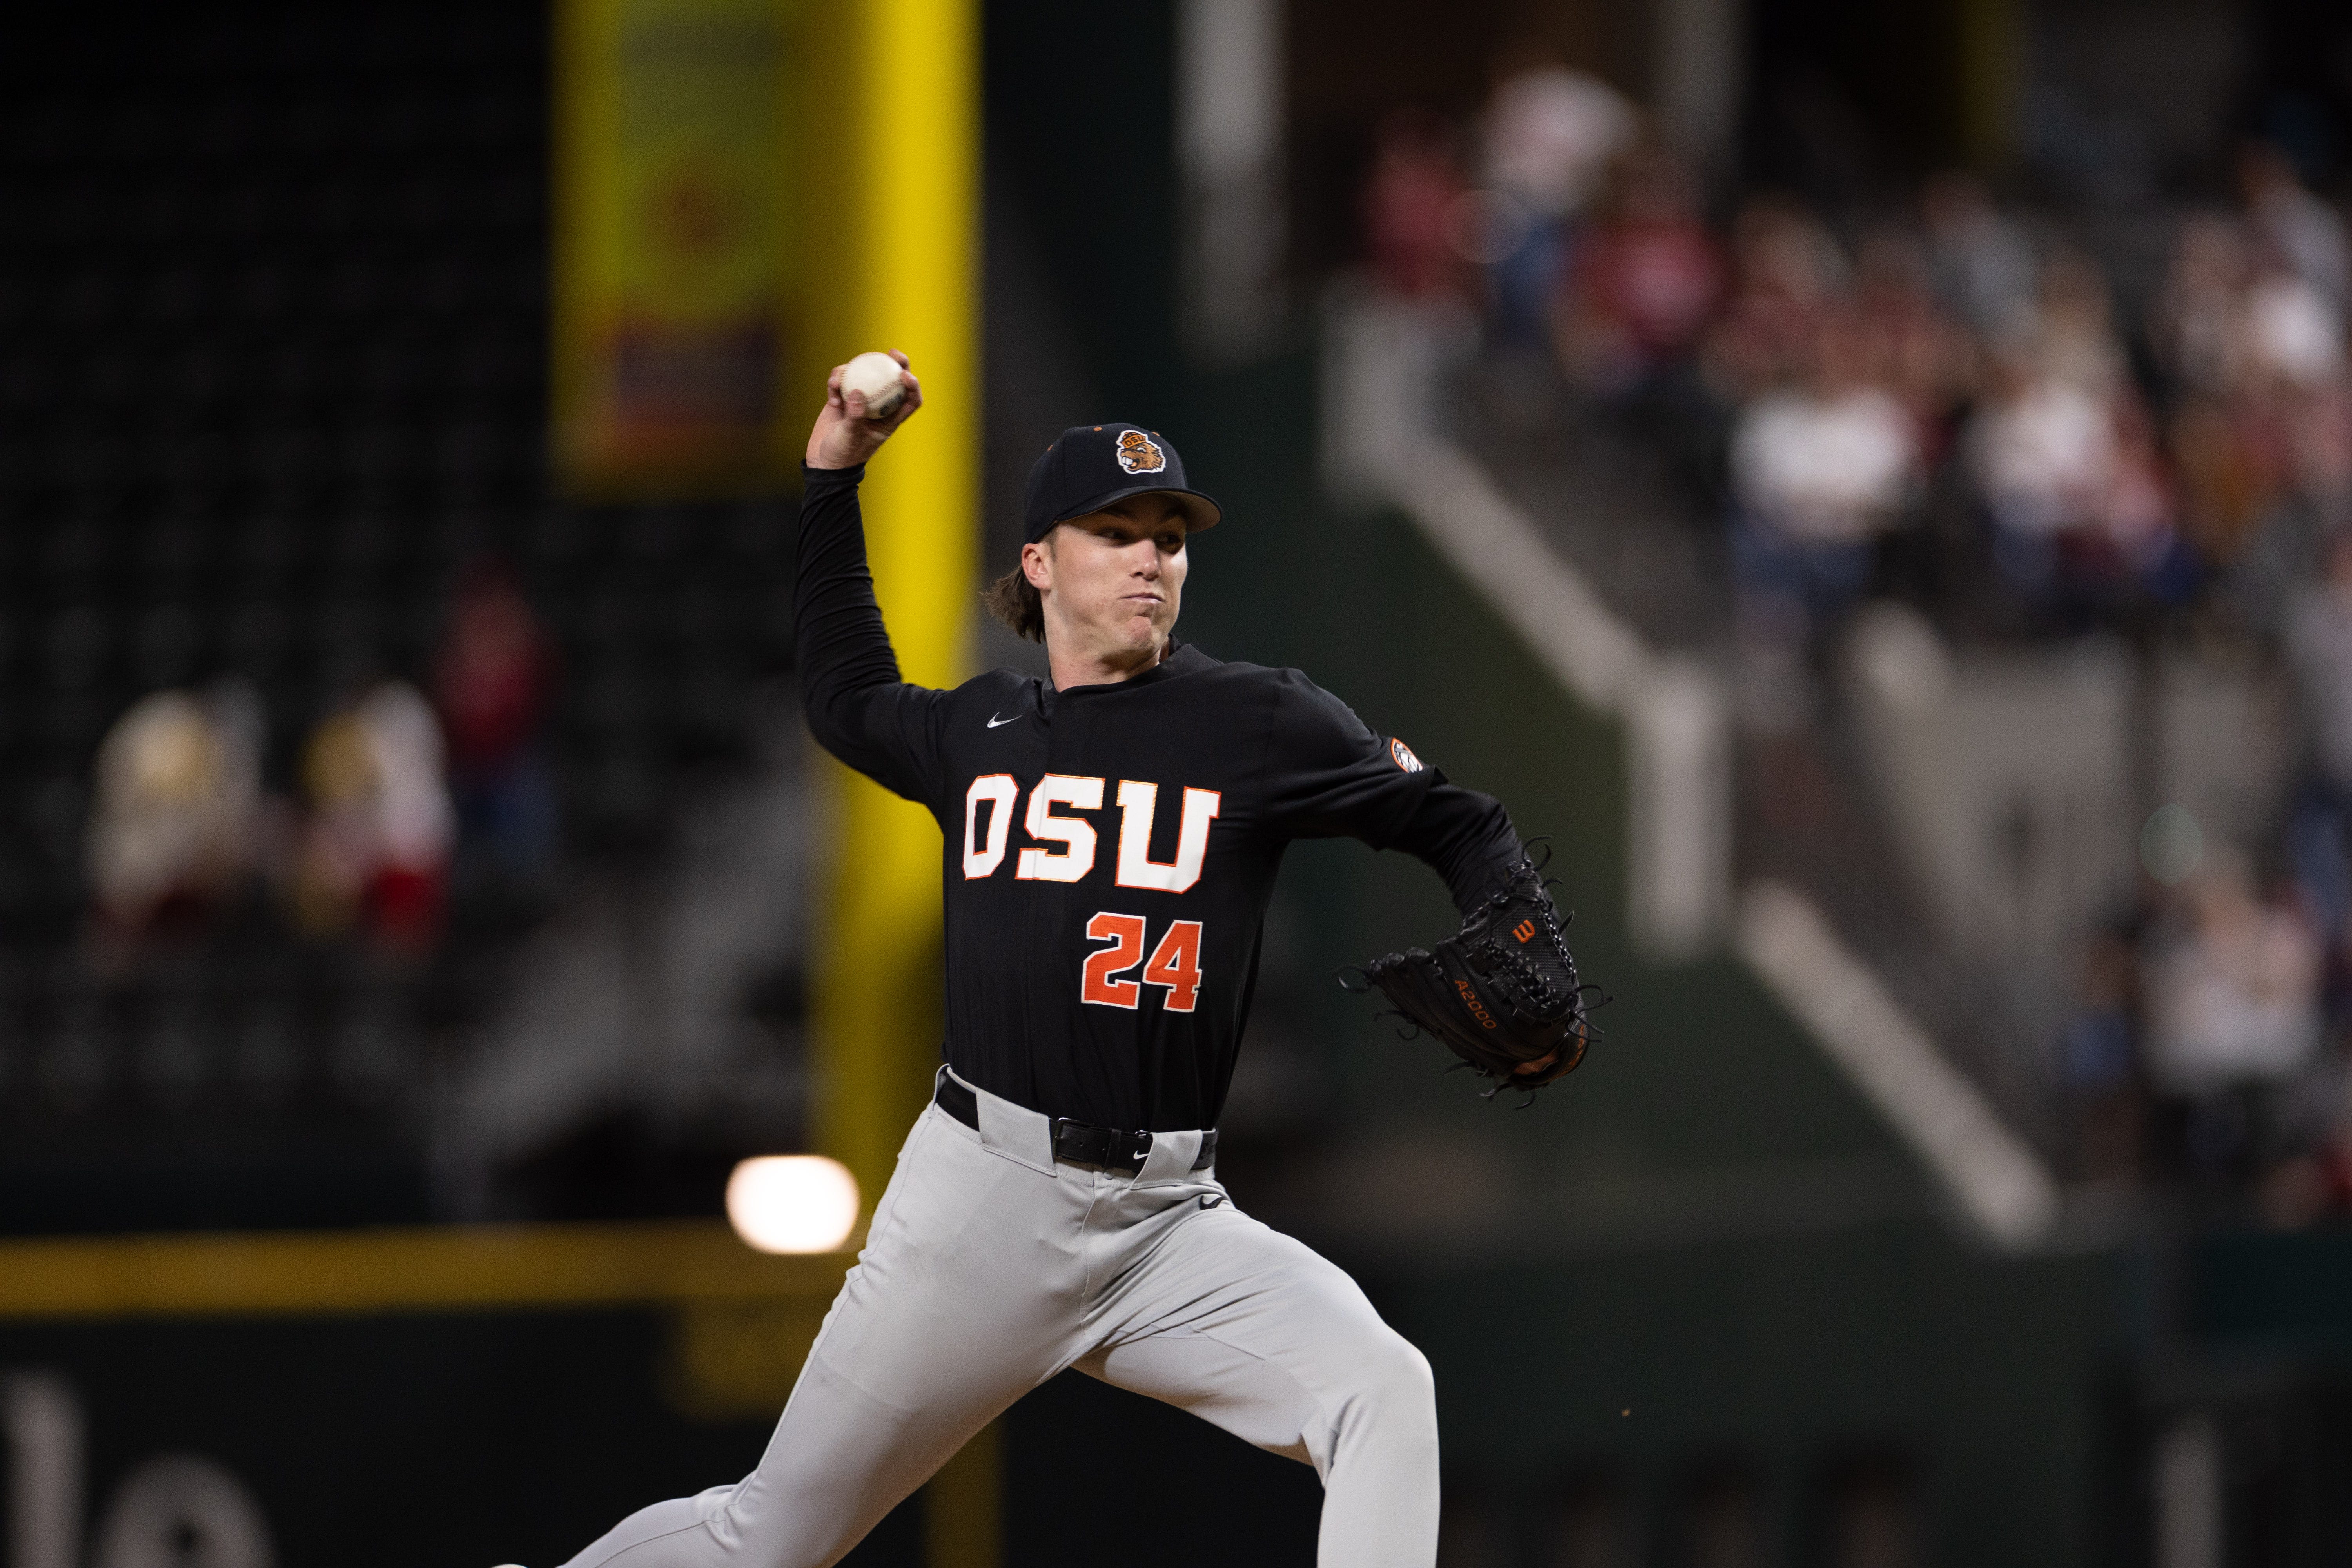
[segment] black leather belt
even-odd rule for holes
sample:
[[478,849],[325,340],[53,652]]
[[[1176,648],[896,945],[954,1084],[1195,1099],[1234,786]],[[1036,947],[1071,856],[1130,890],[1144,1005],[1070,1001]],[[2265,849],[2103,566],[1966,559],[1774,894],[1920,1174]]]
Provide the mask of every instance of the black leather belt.
[[[1150,1155],[1154,1137],[1153,1133],[1100,1127],[1063,1118],[1052,1121],[1053,1152],[1057,1160],[1102,1167],[1132,1174],[1139,1173]],[[977,1093],[942,1073],[934,1098],[940,1108],[970,1128],[979,1130]],[[1197,1172],[1213,1164],[1217,1138],[1215,1130],[1203,1132],[1200,1149],[1190,1169]]]

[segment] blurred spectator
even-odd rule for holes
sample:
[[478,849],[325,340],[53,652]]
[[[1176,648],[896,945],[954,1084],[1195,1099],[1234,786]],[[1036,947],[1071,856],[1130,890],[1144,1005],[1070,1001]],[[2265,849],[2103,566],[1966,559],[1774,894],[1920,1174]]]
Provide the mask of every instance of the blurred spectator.
[[1923,442],[1923,458],[1932,462],[1942,455],[1953,416],[1973,388],[1975,349],[1965,326],[1946,311],[1932,286],[1927,254],[1912,235],[1899,228],[1882,227],[1863,242],[1856,271],[1855,314],[1872,357],[1871,379],[1893,393],[1910,413]]
[[1993,392],[1977,416],[1970,436],[1974,473],[1992,520],[1995,563],[2029,606],[2076,624],[2140,591],[2168,602],[2184,595],[2193,580],[2193,563],[2180,544],[2168,481],[2147,420],[2128,393],[2082,379],[2087,358],[2075,349],[2058,357],[2074,374],[2056,374],[2016,351],[1997,362]]
[[2076,1174],[2095,1183],[2128,1183],[2140,1173],[2143,1131],[2137,1037],[2137,968],[2130,942],[2117,931],[2095,931],[2084,954],[2079,1006],[2061,1038],[2058,1075],[2071,1125]]
[[2096,266],[2079,253],[2063,250],[2047,260],[2026,330],[1999,345],[1991,394],[1976,418],[1974,472],[1994,522],[1995,563],[2030,606],[2074,630],[2142,602],[2179,603],[2196,586],[2196,560],[2181,541],[2171,475],[2135,387],[2113,322],[2105,280]]
[[485,566],[470,574],[458,590],[436,668],[435,693],[448,741],[450,783],[463,847],[481,849],[490,862],[509,877],[526,881],[543,874],[553,847],[554,806],[548,773],[535,744],[550,682],[550,647],[528,603],[505,572]]
[[2316,1189],[2315,1206],[2342,1214],[2352,1211],[2352,1072],[2339,1058],[2334,1083],[2335,1092],[2325,1131],[2310,1155],[2310,1185]]
[[2309,563],[2315,540],[2314,508],[2340,490],[2336,434],[2329,426],[2346,379],[2344,336],[2345,243],[2341,220],[2303,188],[2275,150],[2256,146],[2241,162],[2248,214],[2243,223],[2214,214],[2194,215],[2182,225],[2151,328],[2162,365],[2182,393],[2170,423],[2170,445],[2183,481],[2187,531],[2206,558],[2223,566],[2246,559],[2238,575],[2241,594],[2261,625],[2273,625],[2290,577]]
[[2181,481],[2184,531],[2205,558],[2223,567],[2238,560],[2278,505],[2284,493],[2283,455],[2272,406],[2247,398],[2191,395],[2180,401],[2170,422],[2169,445]]
[[1876,535],[1897,521],[1915,482],[1917,446],[1911,419],[1893,395],[1868,380],[1871,347],[1856,320],[1831,314],[1816,332],[1812,374],[1805,383],[1757,398],[1741,415],[1732,437],[1733,554],[1743,621],[1752,628],[1779,627],[1777,635],[1801,641],[1838,619],[1868,584]]
[[2345,225],[2339,215],[2304,186],[2291,161],[2276,147],[2260,142],[2247,146],[2240,156],[2239,175],[2248,217],[2264,249],[2277,265],[2315,289],[2338,315],[2352,306],[2352,250],[2348,250]]
[[1934,286],[1942,301],[1976,332],[1989,341],[2000,341],[2021,330],[2033,307],[2038,268],[2032,247],[2021,226],[2000,212],[1979,180],[1958,173],[1940,175],[1927,186],[1922,202]]
[[2308,391],[2330,385],[2341,377],[2344,367],[2342,317],[2338,309],[2316,286],[2291,272],[2277,269],[2262,277],[2248,292],[2244,305],[2242,342],[2246,375],[2257,383],[2281,384],[2294,390]]
[[1811,361],[1816,329],[1845,284],[1846,268],[1843,254],[1826,230],[1801,207],[1771,196],[1750,200],[1734,222],[1732,236],[1734,286],[1730,300],[1705,346],[1707,378],[1717,395],[1730,403],[1784,385],[1802,374]]
[[2337,533],[2326,550],[2324,579],[2299,593],[2290,611],[2286,645],[2310,741],[2310,760],[2287,834],[2294,868],[2331,945],[2344,942],[2352,921],[2352,533]]
[[1518,234],[1508,247],[1496,243],[1489,277],[1495,325],[1499,341],[1523,345],[1542,343],[1549,338],[1549,312],[1566,266],[1573,223],[1596,190],[1609,163],[1632,140],[1635,126],[1633,110],[1621,93],[1593,77],[1554,64],[1518,70],[1500,81],[1485,113],[1481,129],[1481,181],[1514,207]]
[[2293,400],[2285,413],[2284,454],[2285,482],[2265,515],[2256,524],[2235,566],[2232,583],[2238,604],[2252,627],[2267,635],[2291,637],[2293,608],[2306,584],[2319,580],[2328,570],[2326,560],[2337,535],[2352,528],[2352,385],[2341,382]]
[[2189,1102],[2188,1142],[2191,1162],[2210,1173],[2234,1169],[2260,1150],[2262,1093],[2290,1080],[2312,1061],[2320,1039],[2320,950],[2315,935],[2294,907],[2259,895],[2244,858],[2223,850],[2210,854],[2185,886],[2184,909],[2147,955],[2150,1065],[2160,1086]]
[[1363,216],[1370,259],[1375,277],[1389,293],[1402,298],[1463,297],[1468,293],[1465,262],[1455,227],[1465,186],[1452,128],[1437,115],[1422,110],[1405,110],[1388,115],[1378,130],[1371,170],[1364,193]]
[[2169,447],[2180,481],[2183,531],[2205,558],[2223,566],[2236,560],[2274,507],[2280,489],[2279,456],[2265,406],[2247,396],[2253,360],[2249,352],[2250,303],[2256,279],[2253,249],[2242,225],[2219,215],[2200,213],[2183,221],[2155,309],[2149,336],[2177,396],[2168,428]]
[[414,952],[429,945],[439,931],[455,816],[444,780],[442,736],[432,710],[412,685],[387,680],[321,721],[304,748],[303,781],[312,813],[296,873],[296,908],[302,925],[316,934],[336,934],[363,921],[373,936],[388,949]]
[[2336,1070],[2314,1086],[2313,1105],[2294,1107],[2296,1123],[2281,1142],[2284,1155],[2262,1177],[2256,1196],[2262,1218],[2277,1228],[2295,1228],[2313,1224],[2332,1212],[2340,1215],[2352,1208],[2352,1108],[2344,1104],[2346,1076],[2338,1063]]
[[223,682],[200,697],[172,689],[142,698],[117,721],[100,745],[96,765],[96,796],[89,830],[89,866],[98,914],[108,935],[122,940],[199,916],[229,894],[255,862],[263,722],[257,700],[247,687]]
[[2044,374],[2099,393],[2110,393],[2126,378],[2126,359],[2113,320],[2106,280],[2098,265],[2079,252],[2061,249],[2043,267],[2032,313],[2017,323],[2026,337],[2007,340],[2031,353]]
[[2296,403],[2288,434],[2290,479],[2296,495],[2309,507],[2318,522],[2332,529],[2352,522],[2352,384],[2341,378]]
[[2234,377],[2242,301],[2252,277],[2252,257],[2242,230],[2233,220],[2213,214],[2195,214],[2183,221],[2157,303],[2150,335],[2166,370],[2184,386],[2210,394],[2225,390]]
[[1622,396],[1643,387],[1687,356],[1717,304],[1726,284],[1726,266],[1699,211],[1695,176],[1682,162],[1662,148],[1647,146],[1625,160],[1610,209],[1579,247],[1557,315],[1556,342],[1570,376],[1604,396]]

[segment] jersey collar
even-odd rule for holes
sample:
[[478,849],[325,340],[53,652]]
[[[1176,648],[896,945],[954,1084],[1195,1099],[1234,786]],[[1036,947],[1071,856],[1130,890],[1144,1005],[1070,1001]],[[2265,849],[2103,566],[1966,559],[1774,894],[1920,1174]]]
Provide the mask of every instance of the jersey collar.
[[1050,717],[1059,700],[1105,698],[1209,668],[1217,661],[1191,646],[1179,642],[1171,634],[1170,649],[1160,661],[1147,671],[1123,681],[1084,685],[1062,692],[1054,687],[1049,678],[1038,679],[1038,699],[1042,710]]

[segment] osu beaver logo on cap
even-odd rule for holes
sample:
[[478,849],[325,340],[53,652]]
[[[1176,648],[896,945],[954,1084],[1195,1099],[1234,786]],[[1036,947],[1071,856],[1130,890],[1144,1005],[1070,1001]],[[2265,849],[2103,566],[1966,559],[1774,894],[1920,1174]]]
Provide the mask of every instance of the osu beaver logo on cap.
[[1119,433],[1116,459],[1123,470],[1130,474],[1159,472],[1166,468],[1165,455],[1144,431],[1129,430]]
[[1392,760],[1401,770],[1408,773],[1422,771],[1424,765],[1409,746],[1400,739],[1392,738],[1390,743],[1390,751]]

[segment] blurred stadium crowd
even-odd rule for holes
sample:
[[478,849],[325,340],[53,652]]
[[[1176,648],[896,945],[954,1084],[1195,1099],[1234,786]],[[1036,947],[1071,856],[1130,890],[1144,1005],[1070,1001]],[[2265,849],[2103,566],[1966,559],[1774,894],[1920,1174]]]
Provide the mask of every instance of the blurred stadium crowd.
[[1380,128],[1361,201],[1366,256],[1385,291],[1472,319],[1487,363],[1549,362],[1540,380],[1580,418],[1656,458],[1727,584],[1739,723],[1751,736],[1814,722],[1837,706],[1833,665],[1865,601],[1905,602],[1954,647],[2028,651],[2103,637],[2147,662],[2171,647],[2258,664],[2293,689],[2298,747],[2262,832],[2231,843],[2169,804],[2146,821],[2139,889],[2080,936],[2080,997],[2046,1051],[2072,1174],[2127,1188],[2160,1184],[2297,1224],[2352,1206],[2352,1113],[2345,1062],[2352,1024],[2352,393],[2344,328],[2352,279],[2345,219],[2278,146],[2250,141],[2234,153],[2232,188],[2157,213],[2155,265],[2137,265],[2079,203],[2005,200],[1973,175],[1948,172],[1874,209],[1827,211],[1771,187],[1719,191],[1655,135],[1632,104],[1593,76],[1545,65],[1504,79],[1475,118],[1401,111]]
[[275,894],[292,927],[315,938],[360,932],[391,953],[427,952],[438,939],[453,858],[462,847],[482,873],[528,887],[546,876],[554,830],[553,799],[536,743],[551,673],[550,646],[529,605],[504,571],[478,565],[457,592],[433,666],[431,700],[398,676],[354,684],[310,729],[300,748],[296,795],[267,794],[262,787],[265,726],[259,697],[250,683],[232,677],[197,691],[172,688],[144,695],[115,721],[99,748],[88,847],[96,941],[119,952],[204,923],[259,882]]

